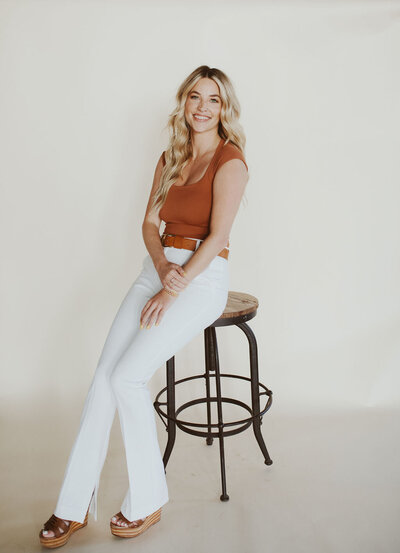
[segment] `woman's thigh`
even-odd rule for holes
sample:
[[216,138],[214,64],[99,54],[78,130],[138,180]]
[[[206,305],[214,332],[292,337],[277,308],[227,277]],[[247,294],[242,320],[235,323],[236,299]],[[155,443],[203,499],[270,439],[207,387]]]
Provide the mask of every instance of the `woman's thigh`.
[[[153,325],[148,329],[139,329],[133,336],[113,371],[113,381],[118,384],[135,383],[139,386],[146,384],[158,367],[175,354],[205,328],[211,324],[221,315],[225,308],[228,294],[229,278],[227,260],[217,256],[208,267],[193,279],[188,285],[172,302],[164,313],[158,326]],[[193,252],[187,250],[172,248],[165,248],[166,257],[171,261],[183,265]],[[144,266],[147,270],[147,276],[158,288],[154,293],[161,289],[161,281],[149,255],[144,259]],[[144,302],[139,313],[133,314],[138,326],[141,311],[148,298],[143,297]]]
[[148,260],[144,258],[141,270],[137,277],[130,287],[122,301],[115,316],[110,328],[101,353],[97,366],[96,374],[108,375],[109,376],[119,360],[140,330],[140,315],[146,302],[160,289],[158,277],[155,278],[154,272],[149,270]]

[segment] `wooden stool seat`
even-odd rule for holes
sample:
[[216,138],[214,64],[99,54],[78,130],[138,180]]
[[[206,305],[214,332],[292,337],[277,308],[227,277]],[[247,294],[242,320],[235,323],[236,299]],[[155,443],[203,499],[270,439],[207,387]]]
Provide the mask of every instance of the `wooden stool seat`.
[[232,324],[236,324],[241,321],[249,320],[256,315],[258,304],[258,299],[254,296],[247,293],[233,291],[229,291],[228,296],[227,303],[223,313],[220,316],[211,326],[226,326]]
[[[257,344],[255,336],[247,321],[255,317],[259,303],[256,297],[246,293],[234,291],[229,291],[226,307],[220,317],[204,330],[205,362],[205,373],[190,376],[175,381],[175,357],[173,356],[166,362],[166,375],[167,385],[157,395],[153,404],[168,432],[168,439],[163,458],[165,470],[174,445],[177,427],[187,433],[197,436],[206,438],[207,445],[212,445],[214,437],[219,439],[220,460],[222,487],[221,501],[229,500],[226,487],[225,457],[224,448],[224,437],[233,435],[243,431],[252,425],[254,434],[262,453],[265,465],[271,465],[272,461],[267,450],[261,431],[262,418],[271,406],[272,400],[272,391],[259,381]],[[250,377],[236,374],[220,373],[216,328],[229,325],[237,326],[246,335],[249,347]],[[177,385],[195,379],[203,379],[205,383],[205,396],[186,402],[179,407],[175,406],[175,390]],[[225,379],[238,379],[250,383],[251,406],[235,398],[231,398],[222,394],[221,381]],[[206,423],[184,420],[178,416],[183,410],[193,405],[198,405],[203,403],[206,407]],[[223,403],[229,403],[243,408],[249,416],[235,421],[225,422],[223,416]],[[217,422],[212,422],[211,405],[214,401],[217,405]],[[267,396],[266,404],[262,410],[260,404],[260,399],[263,395]],[[215,381],[215,396],[211,392],[211,381],[213,377]],[[160,397],[165,391],[167,395],[166,401],[159,401]],[[162,406],[168,407],[166,413]]]

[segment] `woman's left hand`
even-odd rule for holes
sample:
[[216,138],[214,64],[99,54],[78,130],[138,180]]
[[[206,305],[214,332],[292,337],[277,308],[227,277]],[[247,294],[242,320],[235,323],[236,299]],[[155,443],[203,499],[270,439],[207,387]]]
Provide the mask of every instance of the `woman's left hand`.
[[160,322],[164,313],[172,302],[176,299],[177,296],[173,296],[169,294],[163,288],[146,302],[141,313],[140,322],[141,328],[150,328],[153,324],[158,325]]

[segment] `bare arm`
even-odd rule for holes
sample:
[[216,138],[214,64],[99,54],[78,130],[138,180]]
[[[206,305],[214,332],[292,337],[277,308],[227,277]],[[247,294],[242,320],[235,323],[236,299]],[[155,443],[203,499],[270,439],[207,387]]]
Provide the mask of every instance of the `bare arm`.
[[[179,292],[188,285],[189,281],[186,277],[185,272],[180,265],[171,262],[166,258],[162,244],[159,231],[161,223],[159,215],[159,210],[150,209],[152,199],[159,185],[161,175],[163,166],[162,161],[162,156],[160,156],[155,170],[152,187],[147,205],[142,227],[143,240],[155,267],[158,273],[163,287],[174,292]],[[174,278],[173,287],[171,287],[171,278]]]
[[213,204],[210,222],[210,230],[209,234],[184,266],[186,278],[190,281],[194,278],[206,268],[214,257],[225,247],[228,241],[232,225],[238,210],[243,193],[249,177],[246,167],[240,159],[233,159],[224,163],[217,172],[214,178],[213,189]]
[[[161,322],[164,312],[175,299],[176,296],[172,295],[165,290],[169,288],[170,278],[174,276],[174,287],[176,286],[180,289],[185,287],[189,282],[184,275],[184,271],[180,265],[168,261],[164,253],[164,249],[162,245],[159,232],[161,221],[159,214],[159,209],[151,211],[150,207],[153,197],[158,187],[162,170],[162,158],[160,157],[156,167],[152,187],[147,205],[142,227],[142,234],[147,249],[152,259],[160,278],[163,287],[146,302],[141,312],[140,319],[140,327],[150,329],[153,324],[157,325]],[[175,295],[176,291],[172,290]]]
[[152,259],[155,266],[157,267],[166,260],[163,247],[161,243],[159,231],[161,223],[161,220],[159,216],[159,208],[156,213],[154,210],[150,211],[150,205],[153,197],[158,187],[162,170],[162,158],[160,157],[156,166],[152,187],[147,205],[142,227],[142,234],[145,245]]

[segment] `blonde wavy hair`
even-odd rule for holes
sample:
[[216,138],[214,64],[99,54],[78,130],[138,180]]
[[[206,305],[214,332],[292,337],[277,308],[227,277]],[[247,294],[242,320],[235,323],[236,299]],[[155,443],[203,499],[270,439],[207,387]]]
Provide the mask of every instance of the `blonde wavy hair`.
[[214,80],[219,88],[221,99],[221,108],[218,135],[225,140],[224,145],[229,141],[238,147],[244,155],[246,138],[239,120],[241,109],[231,81],[224,72],[216,68],[211,68],[205,64],[197,68],[182,82],[176,94],[177,105],[169,117],[167,125],[170,135],[169,143],[165,151],[165,165],[162,171],[158,188],[152,199],[151,208],[156,210],[164,204],[169,190],[173,183],[182,175],[182,171],[187,165],[193,153],[191,138],[191,127],[186,121],[184,113],[186,100],[190,92],[198,81],[202,78],[208,78]]

